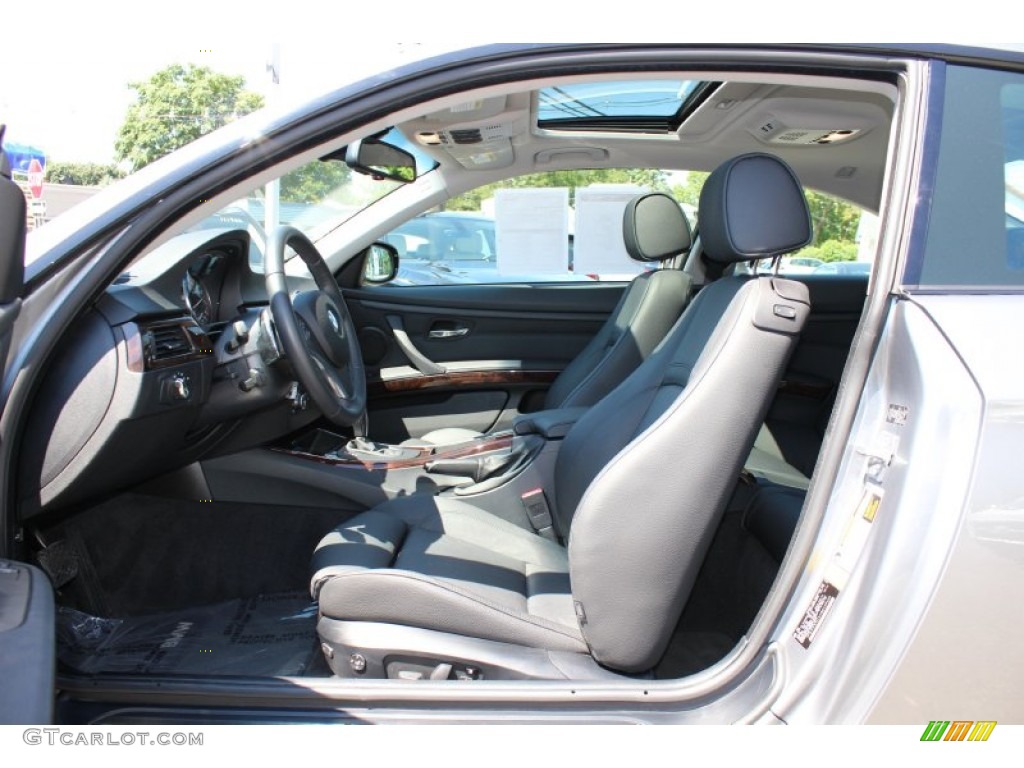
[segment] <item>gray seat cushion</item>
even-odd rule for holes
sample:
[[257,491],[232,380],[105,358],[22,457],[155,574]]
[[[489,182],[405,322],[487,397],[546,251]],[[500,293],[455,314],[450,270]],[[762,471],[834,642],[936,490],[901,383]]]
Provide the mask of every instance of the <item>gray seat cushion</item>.
[[563,547],[475,507],[453,499],[416,496],[398,499],[360,514],[326,536],[314,552],[312,590],[324,617],[404,625],[552,650],[586,652],[572,604],[567,555]]

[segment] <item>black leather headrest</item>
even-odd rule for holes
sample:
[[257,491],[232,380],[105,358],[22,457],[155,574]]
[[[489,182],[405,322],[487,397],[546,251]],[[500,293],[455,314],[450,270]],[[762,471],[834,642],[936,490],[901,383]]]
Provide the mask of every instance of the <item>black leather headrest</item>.
[[800,182],[787,164],[772,155],[754,152],[734,158],[719,166],[706,180],[700,196],[700,229],[705,256],[719,263],[740,262],[781,255],[798,249],[810,243],[812,236],[811,218]]
[[692,234],[685,214],[675,199],[665,193],[650,193],[634,198],[626,207],[623,220],[623,235],[626,249],[631,258],[641,261],[661,261],[687,252],[692,244]]

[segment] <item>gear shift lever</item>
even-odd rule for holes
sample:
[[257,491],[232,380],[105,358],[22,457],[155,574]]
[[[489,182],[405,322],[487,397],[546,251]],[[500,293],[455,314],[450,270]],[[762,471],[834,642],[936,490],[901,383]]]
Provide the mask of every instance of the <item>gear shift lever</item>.
[[368,429],[368,416],[366,411],[364,410],[360,417],[351,425],[354,437],[345,448],[350,452],[356,451],[367,453],[374,453],[379,451],[381,447],[372,441],[367,439]]
[[360,418],[351,425],[354,435],[353,439],[345,446],[345,450],[352,456],[362,460],[378,461],[392,459],[412,458],[419,451],[373,441],[367,438],[368,422],[368,417],[365,411]]

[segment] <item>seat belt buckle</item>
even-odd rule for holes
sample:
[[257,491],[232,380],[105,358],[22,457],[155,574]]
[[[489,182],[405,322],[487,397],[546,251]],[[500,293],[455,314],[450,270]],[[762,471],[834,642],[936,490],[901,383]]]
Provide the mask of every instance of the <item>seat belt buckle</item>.
[[521,499],[530,521],[536,532],[548,539],[555,540],[552,515],[543,489],[538,487],[522,494]]

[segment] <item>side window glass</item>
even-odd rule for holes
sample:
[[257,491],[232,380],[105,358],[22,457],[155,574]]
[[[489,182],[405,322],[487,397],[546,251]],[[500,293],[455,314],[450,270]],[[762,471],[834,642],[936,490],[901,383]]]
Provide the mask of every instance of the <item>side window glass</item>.
[[[780,260],[779,272],[791,275],[815,274],[824,276],[839,275],[868,275],[871,270],[877,245],[878,217],[837,197],[811,190],[805,191],[814,227],[814,240],[812,244]],[[672,192],[681,203],[693,227],[697,228],[697,207],[701,190],[709,174],[705,172],[690,172],[682,183],[673,187]],[[758,266],[759,271],[768,272],[774,269],[767,261]]]
[[812,244],[781,259],[778,272],[786,274],[809,274],[825,276],[858,275],[870,275],[877,243],[877,217],[839,198],[811,190],[805,190],[814,230],[814,240]]
[[957,287],[1018,289],[1024,285],[1024,76],[1009,72],[949,66],[946,71],[946,86],[934,193],[928,217],[928,229],[924,256],[908,265],[904,282],[910,286],[948,289]]
[[648,169],[606,170],[564,171],[520,177],[482,187],[448,200],[443,206],[406,221],[380,239],[398,248],[401,266],[392,286],[506,283],[627,281],[655,265],[637,263],[629,258],[622,239],[622,218],[625,205],[636,195],[655,190],[673,193],[692,220],[696,208],[684,202],[683,189],[676,183],[681,174]]

